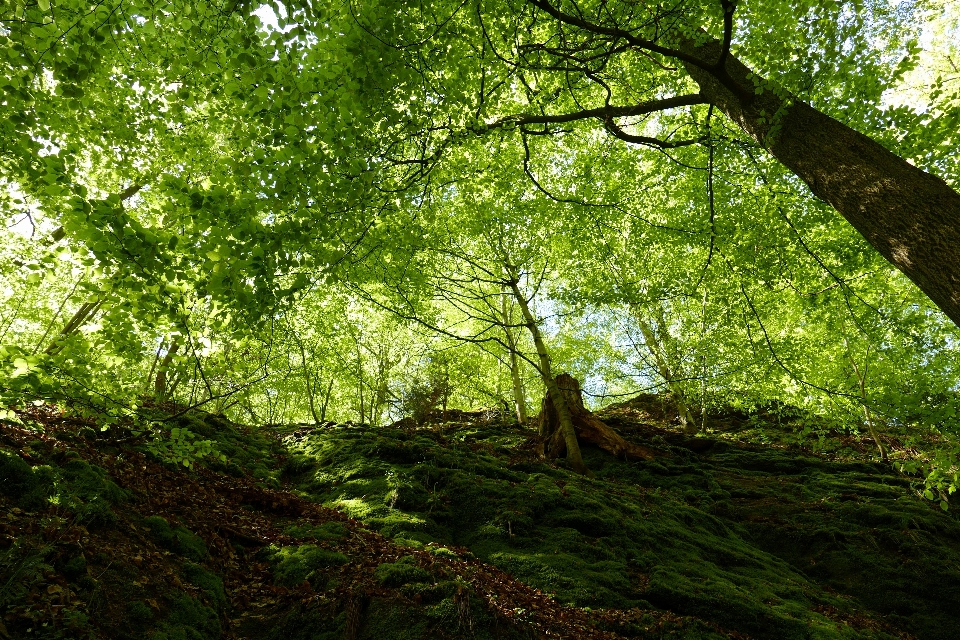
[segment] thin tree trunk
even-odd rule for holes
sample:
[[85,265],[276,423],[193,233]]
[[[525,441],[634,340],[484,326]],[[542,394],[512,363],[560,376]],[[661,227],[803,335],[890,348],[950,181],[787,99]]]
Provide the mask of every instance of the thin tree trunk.
[[174,337],[171,341],[170,345],[161,363],[157,372],[154,384],[154,396],[157,402],[164,402],[167,398],[167,373],[174,358],[180,347],[180,342],[178,337]]
[[[781,98],[768,88],[756,96],[754,87],[765,81],[730,54],[724,63],[727,74],[741,89],[738,95],[723,85],[713,73],[684,62],[687,73],[700,87],[701,94],[762,145],[770,154],[804,181],[815,195],[831,205],[879,252],[906,275],[956,324],[960,325],[960,221],[960,196],[941,179],[917,168],[873,140],[803,102],[791,97]],[[682,48],[703,61],[719,60],[722,43],[712,39],[700,45],[688,40]]]
[[865,384],[868,365],[869,346],[865,355],[865,364],[862,371],[857,364],[852,352],[848,339],[844,335],[843,339],[847,352],[848,359],[852,366],[858,382],[858,386],[863,405],[863,409],[868,429],[879,451],[882,460],[888,460],[887,452],[877,432],[874,421],[867,402],[866,384]]
[[365,420],[364,386],[363,365],[362,356],[358,339],[356,347],[358,363],[358,384],[359,406],[359,422],[362,426]]
[[33,349],[32,354],[36,354],[46,339],[53,326],[58,320],[66,305],[72,297],[79,285],[83,280],[85,276],[81,276],[75,283],[70,291],[61,303],[53,317],[48,324],[43,334]]
[[161,342],[156,352],[144,384],[143,395],[148,395],[150,387],[154,380],[154,374],[161,357],[161,353],[163,349],[163,342]]
[[319,423],[320,421],[316,408],[316,380],[312,372],[308,366],[304,345],[302,340],[298,336],[296,337],[301,357],[301,363],[305,380],[306,389],[310,411],[315,423]]
[[658,372],[667,386],[677,407],[679,418],[686,434],[692,435],[697,432],[696,421],[689,409],[683,391],[677,381],[677,372],[670,366],[666,352],[667,348],[660,336],[664,336],[664,331],[656,332],[653,326],[644,319],[638,310],[634,310],[634,317],[644,338],[647,347],[654,359]]
[[519,306],[526,325],[532,336],[539,357],[541,377],[558,415],[559,429],[566,446],[567,458],[571,468],[579,473],[590,476],[594,475],[584,464],[577,439],[570,409],[552,374],[550,357],[537,324],[522,293],[519,289],[517,281],[513,279],[510,283],[511,290]]
[[[316,386],[316,382],[312,385],[308,380],[307,385],[309,407],[311,415],[315,423],[320,423],[322,420],[317,411],[314,390]],[[312,378],[312,374],[310,374]]]
[[507,296],[503,295],[501,299],[501,312],[509,354],[511,377],[513,390],[515,415],[519,424],[526,425],[528,420],[527,409],[525,399],[525,394],[520,373],[520,366],[516,339],[511,328],[512,315]]
[[77,310],[58,335],[45,351],[45,355],[54,355],[60,352],[63,347],[63,341],[78,330],[84,323],[95,315],[104,301],[103,297],[91,302],[85,303]]
[[321,423],[326,421],[326,413],[329,401],[331,396],[332,390],[334,384],[334,380],[332,377],[329,383],[327,389],[321,409],[320,414],[320,421]]

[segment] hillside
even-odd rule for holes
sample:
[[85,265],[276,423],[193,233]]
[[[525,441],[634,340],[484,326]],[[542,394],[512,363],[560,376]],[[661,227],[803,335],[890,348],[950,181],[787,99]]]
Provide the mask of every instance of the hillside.
[[[210,457],[190,471],[146,454],[142,441],[121,429],[100,433],[82,421],[39,409],[0,426],[0,638],[230,639],[609,638],[955,638],[960,619],[960,524],[954,511],[945,512],[916,495],[909,478],[869,459],[867,444],[848,437],[846,449],[816,452],[793,443],[799,424],[769,414],[712,416],[715,432],[689,439],[670,426],[660,400],[647,396],[609,408],[600,416],[627,438],[658,450],[653,462],[625,462],[586,446],[583,456],[597,478],[586,478],[537,458],[531,430],[503,422],[496,413],[453,412],[417,429],[409,420],[385,429],[346,424],[251,428],[196,411],[167,424],[215,440],[224,459]],[[759,443],[755,426],[783,437]]]

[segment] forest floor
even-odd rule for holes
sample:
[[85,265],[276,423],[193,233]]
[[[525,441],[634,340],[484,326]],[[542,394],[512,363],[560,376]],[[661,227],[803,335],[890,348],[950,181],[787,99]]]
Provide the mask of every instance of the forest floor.
[[[691,439],[669,423],[669,405],[645,395],[598,414],[627,439],[659,451],[654,462],[626,462],[587,447],[583,457],[597,476],[590,479],[538,458],[531,430],[503,422],[493,413],[452,412],[434,424],[416,428],[406,421],[385,429],[354,425],[248,427],[196,411],[168,423],[214,441],[225,459],[210,457],[189,469],[156,459],[137,438],[116,429],[104,433],[41,406],[0,425],[0,638],[60,638],[184,640],[230,639],[613,638],[848,638],[955,639],[960,629],[960,520],[917,494],[917,481],[873,460],[872,442],[854,435],[799,439],[811,426],[801,418],[730,412],[709,417],[712,431]],[[898,440],[886,443],[903,454]]]

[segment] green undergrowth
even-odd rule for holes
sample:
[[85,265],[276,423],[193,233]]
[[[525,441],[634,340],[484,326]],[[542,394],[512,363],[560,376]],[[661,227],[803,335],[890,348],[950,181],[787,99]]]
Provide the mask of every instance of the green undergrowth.
[[[38,426],[36,439],[25,446],[11,446],[5,438],[0,446],[0,637],[75,640],[109,637],[113,640],[215,640],[224,636],[221,620],[227,609],[227,597],[221,577],[200,563],[210,560],[204,540],[182,525],[173,525],[162,517],[139,515],[137,500],[101,467],[84,460],[71,446],[88,442],[124,453],[120,448],[103,443],[101,434],[88,428],[79,434],[60,432],[62,439],[44,436]],[[146,562],[144,540],[130,534],[138,528],[162,555],[162,563]]]
[[[661,429],[648,429],[613,410],[608,418],[638,441],[662,452],[651,462],[625,462],[586,446],[584,458],[597,477],[589,479],[519,453],[531,432],[511,424],[446,425],[443,430],[335,426],[286,437],[296,467],[285,475],[301,494],[345,512],[396,541],[417,548],[467,547],[470,553],[555,596],[558,601],[581,607],[663,609],[756,637],[797,638],[888,638],[904,631],[926,639],[954,639],[960,620],[960,524],[955,517],[918,498],[907,480],[887,466],[865,462],[842,462],[783,448],[746,445],[714,437],[690,439]],[[675,636],[710,637],[709,626],[706,631],[677,630]],[[400,568],[383,569],[381,579],[389,581]]]
[[[59,506],[69,515],[88,526],[93,527],[113,524],[117,520],[112,508],[128,499],[128,494],[108,478],[104,470],[68,453],[59,452],[49,459],[38,460],[41,464],[30,465],[18,455],[11,451],[0,450],[0,492],[20,508],[29,511],[44,509],[51,503]],[[37,451],[32,452],[31,458],[42,456],[42,442],[37,442]]]
[[212,441],[218,455],[199,458],[195,462],[218,472],[238,477],[250,474],[263,485],[272,488],[280,488],[286,460],[284,449],[277,440],[262,430],[235,424],[222,416],[196,411],[178,417],[175,422],[178,428],[184,429],[197,436]]

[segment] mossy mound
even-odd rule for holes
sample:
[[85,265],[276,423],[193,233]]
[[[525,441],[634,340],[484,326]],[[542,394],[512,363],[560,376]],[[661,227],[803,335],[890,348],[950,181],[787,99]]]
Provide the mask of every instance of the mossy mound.
[[111,507],[129,498],[128,494],[109,479],[103,469],[76,457],[60,456],[61,461],[53,460],[33,466],[11,452],[0,451],[0,494],[12,499],[19,507],[29,510],[41,510],[52,502],[65,509],[87,526],[111,524],[117,520]]
[[143,525],[148,531],[152,539],[158,544],[190,560],[198,562],[202,561],[209,555],[205,544],[201,538],[182,526],[173,526],[164,518],[160,516],[150,516],[143,519]]
[[590,480],[522,454],[530,432],[513,425],[446,425],[443,430],[335,426],[287,438],[304,471],[291,478],[305,495],[343,510],[380,532],[406,544],[461,547],[562,601],[579,607],[666,610],[755,637],[798,638],[885,638],[907,633],[930,640],[953,638],[960,625],[960,522],[917,498],[904,477],[879,464],[831,461],[789,450],[749,446],[707,438],[689,439],[612,412],[610,418],[641,444],[655,446],[665,454],[653,462],[622,462],[596,449],[584,449],[585,460],[597,477]]
[[346,555],[314,545],[307,544],[298,546],[276,547],[267,547],[264,551],[265,557],[271,562],[277,583],[283,586],[292,587],[305,581],[310,582],[313,587],[320,590],[324,589],[325,583],[318,583],[320,569],[346,564],[350,560]]

